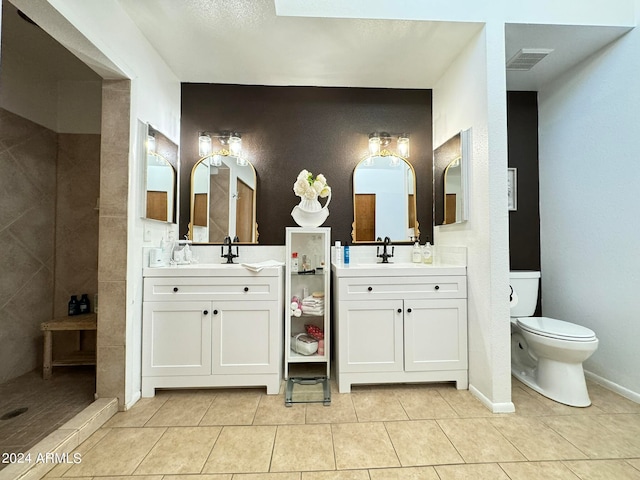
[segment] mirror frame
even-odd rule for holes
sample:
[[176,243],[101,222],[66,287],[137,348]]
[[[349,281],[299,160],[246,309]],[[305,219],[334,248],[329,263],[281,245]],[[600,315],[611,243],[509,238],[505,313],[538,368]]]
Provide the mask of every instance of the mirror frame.
[[[353,207],[353,217],[351,237],[354,244],[375,244],[377,240],[356,240],[356,203],[355,199],[356,191],[356,180],[355,176],[357,168],[368,159],[375,157],[395,157],[401,160],[407,164],[413,176],[413,190],[414,192],[412,205],[414,214],[413,225],[415,237],[419,238],[420,232],[417,211],[417,181],[415,169],[411,163],[404,157],[383,148],[378,154],[374,155],[369,154],[363,157],[355,166],[353,172],[353,183],[352,181],[353,191],[352,199]],[[394,244],[413,244],[414,242],[409,239],[405,240],[391,239]],[[409,222],[412,219],[408,218]],[[407,214],[410,216],[410,212]]]
[[[459,132],[434,149],[433,158],[433,167],[434,171],[433,178],[434,183],[433,188],[434,227],[440,226],[461,224],[469,220],[469,173],[472,149],[471,140],[471,129],[467,129]],[[448,168],[455,159],[460,159],[462,200],[460,206],[460,216],[456,215],[456,222],[446,223],[445,176]]]
[[[193,241],[193,222],[195,206],[194,181],[194,178],[197,167],[202,164],[205,160],[213,157],[217,155],[221,156],[238,158],[225,149],[214,151],[208,155],[200,158],[193,166],[191,170],[190,183],[190,215],[188,225],[188,238]],[[256,183],[256,187],[253,199],[252,206],[253,226],[252,230],[253,242],[239,242],[240,244],[247,245],[253,245],[258,244],[258,238],[259,236],[257,218],[257,185],[258,179],[256,169],[251,162],[247,161],[247,166],[251,167]],[[210,242],[198,242],[193,244],[204,245],[219,245],[223,243],[223,241],[217,242]]]
[[[141,163],[143,170],[140,175],[141,188],[140,217],[146,220],[170,224],[178,224],[179,199],[178,184],[179,160],[179,146],[166,135],[149,123],[138,120],[140,144],[139,150],[141,157],[145,160]],[[173,214],[171,219],[163,220],[147,217],[147,208],[148,204],[147,197],[148,165],[148,158],[150,154],[162,159],[172,168],[173,174]],[[156,147],[155,151],[149,151],[147,141],[148,137],[152,131],[155,135],[156,141]]]

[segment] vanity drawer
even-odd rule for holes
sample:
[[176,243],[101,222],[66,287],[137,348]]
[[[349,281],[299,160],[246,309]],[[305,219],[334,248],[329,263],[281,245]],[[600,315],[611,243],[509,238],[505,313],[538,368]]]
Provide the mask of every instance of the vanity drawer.
[[215,279],[204,277],[157,277],[157,278],[144,278],[144,301],[180,301],[203,300],[238,300],[242,301],[259,300],[278,300],[278,277],[255,278],[229,277],[222,279]]
[[339,282],[339,290],[340,300],[359,300],[392,299],[402,298],[409,299],[450,298],[466,298],[467,294],[466,287],[466,276],[430,276],[426,277],[405,277],[355,278],[346,278]]

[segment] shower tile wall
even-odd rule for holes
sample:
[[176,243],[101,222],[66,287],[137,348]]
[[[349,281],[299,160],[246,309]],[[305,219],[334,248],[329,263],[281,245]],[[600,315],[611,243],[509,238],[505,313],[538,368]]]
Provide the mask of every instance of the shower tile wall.
[[[57,317],[66,315],[70,296],[88,293],[91,303],[97,290],[98,234],[99,213],[97,207],[100,183],[100,135],[78,134],[58,134],[57,172],[57,194],[56,207],[54,301],[53,315]],[[54,347],[54,355],[77,349],[77,332],[59,332]],[[95,349],[95,332],[86,332],[85,339],[87,343],[84,348]]]
[[41,366],[42,358],[42,334],[39,327],[41,322],[49,320],[54,315],[65,315],[68,293],[91,293],[97,291],[97,263],[98,215],[94,209],[99,185],[100,135],[58,134],[5,110],[0,110],[0,384]]
[[55,203],[56,185],[56,160],[57,136],[54,132],[0,108],[0,379],[1,383],[33,369],[41,362],[41,333],[39,327],[41,322],[50,319],[53,304]]

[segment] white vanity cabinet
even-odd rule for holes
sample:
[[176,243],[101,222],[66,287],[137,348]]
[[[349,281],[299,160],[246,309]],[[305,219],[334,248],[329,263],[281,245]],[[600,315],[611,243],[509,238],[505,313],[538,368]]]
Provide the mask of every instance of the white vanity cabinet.
[[282,267],[266,268],[256,273],[237,265],[212,269],[191,267],[177,268],[145,269],[144,287],[142,347],[142,397],[153,396],[156,388],[208,387],[227,386],[266,386],[269,394],[278,394],[282,376]]
[[[376,266],[371,265],[371,272],[359,266],[334,266],[334,296],[337,303],[336,333],[337,353],[336,369],[338,385],[340,393],[349,392],[352,384],[358,384],[442,381],[455,381],[458,389],[468,388],[466,281],[465,267],[443,269],[427,266],[411,268]],[[437,275],[443,272],[455,275]]]

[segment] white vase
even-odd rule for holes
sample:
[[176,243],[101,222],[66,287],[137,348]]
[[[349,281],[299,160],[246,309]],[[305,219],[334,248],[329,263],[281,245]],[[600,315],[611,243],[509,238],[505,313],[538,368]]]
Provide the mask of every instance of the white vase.
[[331,200],[331,193],[329,193],[324,207],[320,202],[317,195],[311,199],[304,197],[301,198],[300,203],[293,208],[291,215],[297,224],[302,227],[317,227],[323,224],[329,214],[328,206]]

